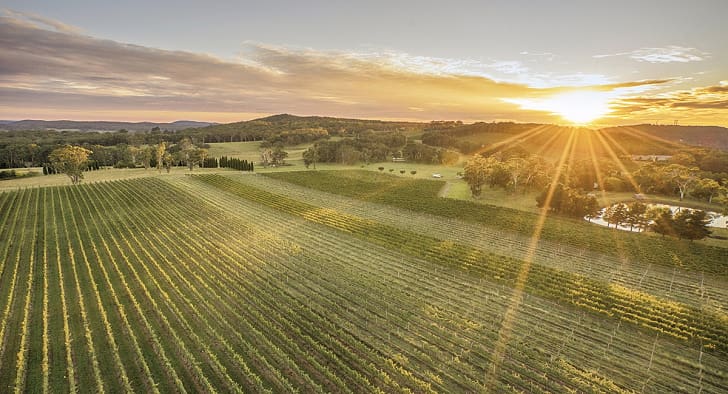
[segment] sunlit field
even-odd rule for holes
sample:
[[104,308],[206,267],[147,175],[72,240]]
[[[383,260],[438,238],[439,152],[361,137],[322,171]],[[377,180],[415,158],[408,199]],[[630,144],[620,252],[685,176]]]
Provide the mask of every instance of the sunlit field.
[[224,6],[162,0],[147,4],[102,0],[72,4],[43,0],[4,0],[0,12],[0,371],[0,393],[650,393],[728,394],[728,57],[726,51],[728,1],[611,1],[297,2],[225,2]]
[[[471,392],[488,390],[557,391],[668,391],[677,387],[687,391],[719,392],[726,389],[726,275],[703,277],[699,272],[638,263],[619,263],[615,257],[545,239],[538,245],[509,341],[502,347],[505,358],[494,367],[493,353],[504,316],[514,296],[512,280],[527,249],[518,232],[507,233],[479,223],[413,211],[385,202],[414,191],[418,181],[372,173],[389,193],[383,201],[374,188],[369,202],[249,174],[224,172],[219,175],[173,175],[68,186],[35,188],[0,193],[2,232],[2,255],[0,376],[1,384],[29,391],[117,390],[149,391],[415,391]],[[370,182],[356,172],[337,172],[338,176]]]

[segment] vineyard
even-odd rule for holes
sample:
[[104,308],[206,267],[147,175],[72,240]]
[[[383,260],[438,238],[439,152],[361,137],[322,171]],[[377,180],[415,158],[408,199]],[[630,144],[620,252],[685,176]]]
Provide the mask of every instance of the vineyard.
[[[503,207],[476,203],[469,201],[435,198],[444,182],[400,178],[368,171],[320,171],[316,172],[285,172],[266,174],[271,177],[311,188],[424,213],[492,225],[503,230],[530,236],[537,220],[537,215]],[[560,242],[567,240],[569,244],[621,258],[693,271],[720,275],[728,278],[728,267],[725,263],[727,256],[726,248],[708,246],[693,242],[644,236],[630,233],[618,233],[596,226],[585,226],[582,220],[559,217],[548,217],[541,236],[545,240]]]
[[[646,264],[626,263],[616,271],[611,256],[547,242],[540,244],[522,295],[511,287],[523,264],[518,231],[499,246],[480,225],[425,213],[414,214],[395,205],[381,206],[339,195],[327,202],[325,193],[287,186],[273,179],[243,174],[155,177],[61,187],[32,188],[0,194],[0,391],[7,392],[459,392],[505,391],[538,392],[725,392],[728,388],[728,325],[725,278],[704,279],[688,269],[677,272],[659,264],[643,274]],[[516,297],[520,306],[504,343],[503,324]],[[452,237],[453,229],[462,230],[462,237]],[[493,354],[502,345],[502,358]]]

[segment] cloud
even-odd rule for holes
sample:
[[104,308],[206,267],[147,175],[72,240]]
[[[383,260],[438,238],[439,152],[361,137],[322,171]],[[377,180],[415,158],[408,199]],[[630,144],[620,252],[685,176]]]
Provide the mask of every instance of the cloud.
[[[524,112],[509,99],[540,99],[576,89],[604,91],[653,86],[667,80],[613,83],[603,76],[592,74],[559,75],[533,74],[518,62],[485,62],[417,56],[394,52],[370,53],[326,52],[309,49],[295,49],[247,42],[239,60],[229,61],[198,53],[163,50],[99,39],[80,34],[78,29],[37,16],[6,11],[0,19],[0,116],[4,118],[23,118],[26,112],[38,113],[45,109],[56,114],[65,109],[68,113],[126,111],[132,118],[135,111],[146,113],[177,112],[182,117],[187,113],[269,114],[282,112],[371,118],[432,119],[551,121],[551,116],[537,112]],[[491,76],[494,71],[509,74],[512,80],[501,80]],[[531,82],[539,80],[551,82],[540,84]]]
[[601,58],[627,56],[632,59],[640,62],[659,63],[667,63],[678,62],[682,63],[703,61],[709,58],[710,54],[699,50],[695,48],[691,48],[678,46],[669,46],[658,48],[643,48],[631,51],[612,54],[606,54],[594,55],[593,58]]
[[24,24],[28,26],[42,28],[50,28],[56,31],[71,34],[81,34],[82,30],[77,27],[65,24],[61,22],[32,13],[23,12],[7,9],[2,10],[2,12],[5,16],[12,18],[19,24]]
[[659,119],[677,119],[684,120],[683,124],[690,123],[698,124],[705,123],[714,123],[727,125],[728,117],[728,85],[722,80],[718,85],[666,92],[652,95],[642,95],[622,98],[614,101],[612,105],[614,116],[648,120]]

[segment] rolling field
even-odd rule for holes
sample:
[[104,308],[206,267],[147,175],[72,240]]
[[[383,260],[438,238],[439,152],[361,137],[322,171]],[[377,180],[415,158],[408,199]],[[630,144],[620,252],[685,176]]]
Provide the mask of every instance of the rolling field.
[[[524,233],[515,231],[503,237],[487,226],[430,212],[414,212],[390,202],[398,195],[408,204],[406,189],[416,185],[392,183],[386,204],[374,195],[362,199],[296,186],[262,176],[224,172],[194,176],[169,175],[68,186],[21,189],[0,194],[0,392],[84,392],[480,392],[484,391],[561,392],[725,392],[728,388],[728,317],[723,309],[728,298],[725,276],[701,278],[696,271],[672,269],[635,260],[614,267],[618,257],[548,239],[540,242],[522,293],[512,286],[523,266]],[[357,171],[338,175],[358,179]]]

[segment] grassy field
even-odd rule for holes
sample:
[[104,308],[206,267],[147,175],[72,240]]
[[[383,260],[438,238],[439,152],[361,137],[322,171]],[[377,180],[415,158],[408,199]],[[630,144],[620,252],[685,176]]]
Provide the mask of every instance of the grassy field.
[[[415,221],[407,230],[333,206],[317,207],[295,193],[285,196],[275,193],[278,181],[234,171],[192,177],[175,174],[60,187],[28,188],[0,193],[0,262],[0,387],[7,391],[261,392],[471,392],[494,391],[552,392],[577,391],[691,391],[718,392],[726,390],[726,314],[695,309],[703,297],[686,290],[684,303],[539,264],[533,266],[523,296],[513,290],[511,277],[519,272],[520,260],[489,252],[466,236],[456,243],[431,232],[419,232]],[[391,190],[407,190],[411,181],[405,178]]]

